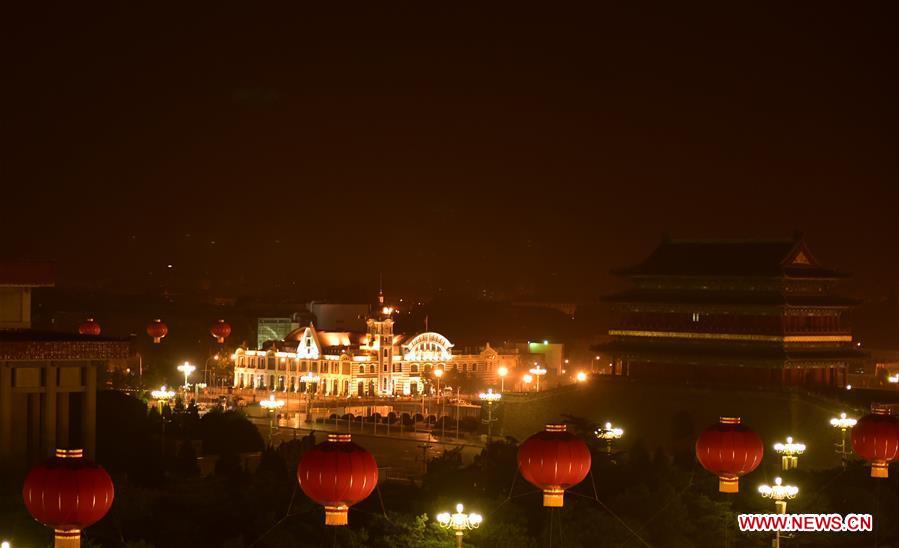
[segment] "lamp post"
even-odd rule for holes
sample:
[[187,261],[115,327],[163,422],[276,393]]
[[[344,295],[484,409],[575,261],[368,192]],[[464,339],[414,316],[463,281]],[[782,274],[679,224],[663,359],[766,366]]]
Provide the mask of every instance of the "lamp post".
[[612,451],[613,443],[624,435],[624,432],[622,428],[613,426],[611,422],[607,422],[601,427],[596,429],[595,434],[598,439],[605,441],[607,454],[611,455]]
[[178,366],[177,370],[183,373],[185,378],[184,387],[185,392],[187,392],[189,384],[188,380],[190,375],[196,370],[196,367],[188,362],[185,361],[183,364]]
[[304,392],[306,397],[307,410],[306,417],[306,422],[312,422],[311,417],[311,408],[310,385],[315,384],[317,385],[320,381],[320,376],[310,373],[308,373],[300,377],[301,382],[303,382],[305,386]]
[[846,431],[856,425],[857,421],[856,419],[848,417],[846,413],[842,412],[838,418],[831,419],[830,424],[835,428],[839,429],[841,433],[841,439],[840,443],[836,444],[836,451],[841,457],[841,462],[844,469],[846,468],[847,464],[848,453],[846,445]]
[[274,417],[275,411],[284,407],[285,401],[280,399],[276,399],[274,393],[271,393],[268,399],[260,401],[260,406],[267,410],[269,415],[269,445],[271,445],[274,431]]
[[522,381],[524,382],[525,386],[525,391],[528,391],[530,387],[530,384],[533,380],[533,376],[529,374],[525,374],[524,376],[523,374]]
[[803,454],[806,448],[805,444],[794,442],[792,437],[788,436],[786,439],[786,443],[777,443],[773,446],[775,451],[782,456],[782,470],[787,471],[798,467],[798,459],[799,455]]
[[[778,514],[785,514],[787,505],[786,501],[797,496],[799,491],[798,487],[789,485],[783,485],[781,477],[775,477],[775,484],[771,486],[764,484],[759,486],[758,490],[762,497],[774,500]],[[776,529],[773,548],[780,548],[780,531]]]
[[163,408],[168,401],[175,397],[176,393],[174,391],[168,390],[166,386],[164,385],[159,389],[151,391],[151,397],[158,402],[161,421],[161,446],[163,458],[165,455],[165,419],[163,411]]
[[547,374],[547,370],[541,367],[540,363],[535,363],[535,367],[529,370],[529,374],[530,373],[535,376],[537,380],[536,385],[536,391],[539,392],[540,390],[540,378]]
[[463,513],[464,506],[460,503],[456,505],[456,512],[452,514],[445,512],[441,513],[436,516],[437,521],[443,528],[452,530],[455,532],[457,548],[462,548],[462,540],[464,531],[478,528],[483,520],[482,515],[475,513]]
[[583,382],[587,380],[587,376],[585,372],[581,371],[580,371],[576,374],[576,378],[577,382]]
[[500,378],[501,382],[501,386],[500,393],[504,392],[504,380],[508,373],[508,368],[504,366],[500,366],[497,370],[497,374]]
[[481,392],[478,397],[487,404],[488,410],[488,418],[481,421],[486,423],[488,427],[488,443],[492,441],[492,423],[497,420],[493,418],[492,413],[493,404],[501,399],[502,395],[499,393],[495,393],[492,389],[488,389],[487,392]]
[[437,392],[438,400],[440,397],[440,380],[441,378],[444,374],[444,370],[439,368],[438,368],[434,370],[434,375],[437,381]]

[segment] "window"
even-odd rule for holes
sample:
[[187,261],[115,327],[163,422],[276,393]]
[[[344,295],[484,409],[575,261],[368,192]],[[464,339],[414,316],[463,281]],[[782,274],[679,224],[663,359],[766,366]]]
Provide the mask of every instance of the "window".
[[419,372],[419,368],[418,364],[413,364],[410,369],[410,372],[413,373],[417,373]]
[[692,315],[692,320],[695,324],[696,323],[700,321],[700,314],[694,312]]
[[365,367],[364,365],[360,365],[359,368],[359,374],[364,374],[365,372]]

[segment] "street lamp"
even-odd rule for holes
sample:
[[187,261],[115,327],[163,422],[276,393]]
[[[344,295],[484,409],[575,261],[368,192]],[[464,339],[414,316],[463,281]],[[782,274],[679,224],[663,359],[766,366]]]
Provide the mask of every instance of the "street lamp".
[[501,380],[501,392],[504,392],[504,380],[508,373],[508,368],[504,366],[500,366],[497,370],[497,373]]
[[530,384],[533,380],[533,376],[529,374],[525,374],[524,376],[523,374],[522,380],[525,384],[526,386],[525,391],[529,390],[529,386]]
[[185,378],[184,387],[185,391],[187,391],[188,384],[188,379],[190,375],[196,370],[196,367],[188,362],[185,361],[183,364],[178,366],[177,370],[183,373]]
[[260,406],[267,410],[269,414],[270,429],[269,430],[269,444],[271,446],[274,429],[274,422],[273,422],[275,411],[284,407],[285,401],[280,399],[276,399],[274,393],[271,393],[268,399],[260,401]]
[[535,363],[535,367],[529,370],[530,373],[535,376],[537,380],[536,387],[536,391],[539,392],[540,390],[540,378],[547,374],[547,370],[541,367],[540,363]]
[[[774,500],[778,514],[785,514],[787,505],[786,501],[797,496],[799,491],[798,487],[789,485],[783,485],[781,477],[775,477],[775,484],[771,486],[764,484],[759,486],[758,490],[762,497]],[[773,545],[774,548],[780,548],[780,530],[775,530],[775,537]]]
[[582,371],[580,371],[576,374],[576,378],[577,382],[582,382],[586,381],[587,377],[586,373]]
[[457,542],[457,548],[462,548],[462,538],[465,530],[477,529],[483,521],[482,515],[475,513],[469,513],[467,514],[463,512],[463,505],[460,503],[456,505],[456,512],[452,514],[445,512],[441,513],[436,516],[437,521],[443,528],[454,530]]
[[488,411],[488,417],[486,421],[482,420],[484,422],[488,425],[488,444],[492,439],[492,424],[495,420],[492,415],[492,411],[493,403],[499,401],[502,397],[500,393],[495,393],[492,389],[488,389],[487,392],[481,392],[478,397],[483,401],[487,403]]
[[151,397],[158,402],[161,421],[161,447],[163,458],[165,455],[165,419],[163,411],[163,408],[168,401],[175,397],[176,392],[166,389],[168,388],[164,385],[159,389],[151,391]]
[[624,435],[624,431],[622,428],[613,426],[611,422],[606,422],[603,426],[596,429],[595,434],[598,439],[605,441],[606,445],[606,452],[611,455],[612,451],[613,443]]
[[792,437],[788,436],[786,439],[786,443],[776,443],[774,446],[774,450],[782,456],[782,470],[785,471],[797,468],[799,455],[803,454],[806,448],[805,444],[794,442]]
[[846,431],[856,425],[857,421],[856,419],[847,417],[846,413],[842,412],[839,418],[835,418],[831,419],[830,424],[841,431],[841,442],[835,445],[836,451],[841,457],[842,466],[845,470],[847,463],[848,453],[846,445]]
[[[307,407],[306,422],[311,422],[311,408],[310,385],[315,384],[317,385],[320,381],[320,376],[310,373],[308,373],[300,377],[301,382],[303,382],[305,386],[305,392]],[[314,398],[314,391],[313,396]]]
[[438,399],[440,396],[440,380],[444,373],[443,369],[438,368],[434,370],[434,375],[437,381],[437,393]]

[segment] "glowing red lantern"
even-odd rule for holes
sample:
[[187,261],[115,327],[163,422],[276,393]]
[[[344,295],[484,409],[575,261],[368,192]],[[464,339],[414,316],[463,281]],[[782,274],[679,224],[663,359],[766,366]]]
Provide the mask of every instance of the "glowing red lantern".
[[518,451],[518,463],[522,476],[530,483],[543,490],[543,506],[548,507],[562,507],[564,503],[564,491],[582,481],[590,471],[592,459],[589,449],[583,441],[567,431],[566,425],[547,424],[544,431],[536,433],[522,443]]
[[697,458],[705,469],[719,477],[719,491],[723,493],[739,493],[739,478],[755,469],[761,462],[764,452],[762,440],[753,430],[741,424],[741,418],[721,417],[719,423],[708,428],[700,435],[695,448]]
[[232,329],[230,325],[222,319],[220,319],[212,325],[210,329],[211,335],[216,338],[217,342],[220,344],[224,343],[225,339],[231,334]]
[[885,409],[877,408],[870,414],[858,420],[852,431],[852,442],[853,450],[861,457],[871,463],[871,477],[880,478],[887,478],[889,463],[899,458],[899,420]]
[[114,486],[109,476],[103,468],[83,458],[82,450],[65,450],[57,449],[55,458],[31,469],[25,480],[23,488],[23,499],[28,510],[37,521],[55,530],[55,547],[77,548],[80,544],[81,531],[104,517],[111,507],[114,497]]
[[297,475],[301,488],[307,496],[325,507],[325,525],[343,526],[348,524],[348,508],[368,497],[377,485],[378,477],[378,469],[375,459],[368,451],[351,441],[351,434],[329,434],[327,441],[317,445],[304,455],[298,466]]
[[78,331],[80,335],[99,336],[101,333],[101,329],[100,324],[96,322],[94,318],[89,318],[82,322],[79,326]]
[[154,343],[160,343],[161,339],[167,335],[168,331],[167,325],[160,319],[155,319],[148,324],[146,330],[147,334],[152,338]]

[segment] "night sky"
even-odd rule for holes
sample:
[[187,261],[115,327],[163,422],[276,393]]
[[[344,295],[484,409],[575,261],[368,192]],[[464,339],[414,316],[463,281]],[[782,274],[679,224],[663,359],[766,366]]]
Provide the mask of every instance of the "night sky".
[[0,170],[4,196],[0,256],[56,259],[61,284],[144,288],[166,284],[207,283],[229,293],[288,287],[324,288],[376,283],[379,270],[393,292],[476,291],[585,299],[607,292],[613,283],[608,270],[636,262],[651,251],[663,232],[690,237],[787,237],[802,229],[819,260],[855,274],[855,287],[868,296],[895,291],[899,270],[899,130],[896,9],[849,3],[752,3],[684,8],[681,4],[640,8],[632,2],[608,2],[582,8],[544,3],[536,10],[521,4],[466,9],[445,3],[364,3],[332,11],[244,2],[193,11],[127,2],[91,12],[82,4],[2,17],[3,65]]

